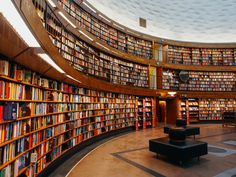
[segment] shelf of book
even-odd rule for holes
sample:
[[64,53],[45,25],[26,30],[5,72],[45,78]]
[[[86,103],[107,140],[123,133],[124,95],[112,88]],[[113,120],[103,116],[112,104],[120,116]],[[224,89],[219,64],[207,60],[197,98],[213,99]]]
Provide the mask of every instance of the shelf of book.
[[[63,154],[84,141],[102,134],[115,130],[132,126],[135,126],[136,97],[132,95],[128,95],[91,90],[70,85],[49,79],[35,72],[7,60],[1,59],[0,62],[0,152],[0,174],[3,176],[8,175],[13,176],[17,176],[24,173],[30,176],[41,173],[46,167]],[[36,165],[36,171],[34,172],[33,164],[30,161],[32,153],[36,153],[38,158]]]
[[236,99],[225,99],[195,98],[190,98],[188,99],[181,99],[180,102],[181,107],[180,112],[180,117],[183,118],[187,118],[188,122],[193,123],[193,122],[206,121],[213,121],[222,120],[223,118],[223,113],[226,112],[231,111],[235,111],[236,109]]
[[144,129],[157,126],[156,125],[156,116],[155,103],[154,98],[150,97],[138,97],[137,101],[136,102],[137,113],[136,116],[136,130],[140,129]]
[[203,66],[235,66],[236,64],[236,48],[196,48],[184,47],[168,45],[168,63],[173,64],[193,65],[198,66],[198,65]]
[[116,84],[126,85],[138,87],[149,87],[148,66],[126,61],[120,58],[115,57],[100,51],[92,47],[68,31],[60,22],[54,13],[48,8],[44,7],[47,4],[41,4],[37,1],[35,1],[34,4],[37,12],[42,21],[44,26],[47,31],[50,38],[52,42],[62,56],[69,64],[77,70],[90,75],[109,82]]
[[152,41],[145,40],[125,33],[119,30],[118,30],[111,26],[106,24],[101,20],[95,17],[83,9],[80,4],[74,1],[66,0],[57,0],[58,4],[74,19],[76,20],[77,24],[79,24],[79,26],[84,27],[87,31],[95,36],[99,39],[101,40],[112,47],[117,49],[131,54],[137,56],[148,59],[152,59]]
[[186,74],[187,72],[188,77],[186,81],[182,81],[180,75],[181,70],[172,70],[166,69],[168,70],[163,70],[162,83],[162,87],[163,89],[172,90],[195,91],[209,91],[207,92],[214,91],[226,91],[231,92],[236,91],[236,82],[235,84],[236,76],[236,72],[216,72],[210,71],[212,72],[204,71],[185,71]]
[[189,123],[188,119],[189,115],[188,114],[188,104],[187,100],[180,100],[179,107],[180,112],[179,110],[179,117],[182,119],[186,119]]

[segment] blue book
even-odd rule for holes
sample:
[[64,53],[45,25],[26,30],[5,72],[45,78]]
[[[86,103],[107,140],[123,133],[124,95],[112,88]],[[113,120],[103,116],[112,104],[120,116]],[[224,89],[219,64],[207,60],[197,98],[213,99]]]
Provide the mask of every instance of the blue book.
[[16,103],[12,103],[11,106],[11,120],[16,120],[18,115],[17,113],[18,111],[18,104]]

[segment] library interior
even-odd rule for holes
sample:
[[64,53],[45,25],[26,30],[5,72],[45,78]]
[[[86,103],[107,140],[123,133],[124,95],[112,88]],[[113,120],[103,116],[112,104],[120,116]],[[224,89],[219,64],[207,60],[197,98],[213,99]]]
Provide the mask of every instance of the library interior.
[[149,177],[153,176],[160,177],[236,177],[236,172],[236,9],[236,2],[232,0],[154,0],[148,1],[140,0],[5,0],[0,2],[0,177]]

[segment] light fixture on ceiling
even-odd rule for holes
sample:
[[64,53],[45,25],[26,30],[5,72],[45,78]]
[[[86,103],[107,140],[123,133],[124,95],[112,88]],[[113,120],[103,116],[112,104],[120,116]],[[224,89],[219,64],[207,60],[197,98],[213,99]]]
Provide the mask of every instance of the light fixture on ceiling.
[[34,36],[31,32],[26,24],[19,13],[11,0],[3,0],[5,1],[1,1],[0,10],[0,11],[3,15],[16,31],[29,47],[40,47],[40,45]]
[[71,76],[67,74],[66,75],[67,77],[79,83],[80,83],[82,82],[78,80]]
[[124,30],[124,28],[115,23],[113,23],[113,25],[123,30]]
[[173,97],[175,96],[176,92],[168,92],[169,95]]
[[54,68],[61,73],[65,73],[51,58],[51,57],[47,55],[49,54],[44,53],[38,53],[37,55],[49,64]]
[[99,16],[100,17],[110,23],[111,21],[102,15],[100,13]]
[[47,0],[47,1],[54,9],[56,6],[56,4],[51,0]]
[[98,42],[96,42],[96,44],[106,49],[107,50],[111,50]]
[[95,13],[96,13],[96,10],[94,9],[84,1],[82,3],[92,11]]
[[73,28],[76,28],[76,25],[69,20],[60,10],[58,13],[62,18],[63,16],[63,19],[67,21]]
[[93,41],[93,39],[83,32],[84,31],[79,30],[80,33],[90,40]]

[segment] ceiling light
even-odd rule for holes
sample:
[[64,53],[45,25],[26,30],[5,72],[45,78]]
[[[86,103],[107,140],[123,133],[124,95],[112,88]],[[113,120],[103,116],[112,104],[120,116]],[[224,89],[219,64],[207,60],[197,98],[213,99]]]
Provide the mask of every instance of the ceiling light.
[[78,80],[71,76],[67,74],[66,75],[67,77],[79,83],[80,83],[82,82]]
[[111,21],[105,17],[103,15],[99,14],[100,17],[110,23]]
[[173,97],[176,93],[177,92],[168,92],[169,95]]
[[64,20],[65,20],[74,28],[76,28],[76,25],[69,20],[60,10],[59,12],[58,12],[60,16],[64,18]]
[[40,57],[49,64],[53,67],[58,71],[61,73],[65,73],[51,58],[45,53],[38,53],[37,55]]
[[50,5],[54,8],[56,7],[56,4],[51,0],[47,0]]
[[125,29],[117,24],[113,23],[113,25],[123,30]]
[[82,3],[86,6],[92,11],[95,13],[96,13],[96,10],[94,9],[84,1]]
[[80,30],[78,31],[90,40],[92,41],[94,40],[82,31]]
[[96,44],[106,49],[107,50],[111,50],[98,42],[96,42]]
[[40,47],[40,45],[34,36],[31,32],[26,24],[19,13],[14,5],[11,0],[3,0],[5,1],[1,1],[0,10],[0,11],[16,31],[29,47]]

